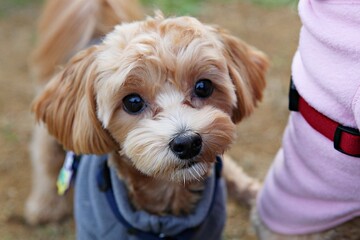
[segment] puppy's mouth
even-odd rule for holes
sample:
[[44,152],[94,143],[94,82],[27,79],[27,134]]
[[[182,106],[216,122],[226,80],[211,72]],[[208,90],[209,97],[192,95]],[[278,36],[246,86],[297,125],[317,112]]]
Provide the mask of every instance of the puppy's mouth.
[[181,169],[188,169],[196,165],[198,162],[193,160],[188,160],[190,161],[186,162],[184,166],[183,165]]
[[202,161],[200,159],[196,161],[194,160],[185,160],[188,162],[183,163],[176,169],[171,174],[170,179],[179,182],[197,181],[201,181],[204,180],[207,175],[211,172],[210,170],[212,165],[211,163]]

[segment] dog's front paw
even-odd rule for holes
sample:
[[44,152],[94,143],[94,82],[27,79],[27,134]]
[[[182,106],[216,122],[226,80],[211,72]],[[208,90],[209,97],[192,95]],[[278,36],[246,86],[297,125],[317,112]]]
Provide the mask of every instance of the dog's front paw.
[[25,206],[25,219],[28,224],[33,225],[37,225],[49,223],[54,222],[59,222],[69,217],[72,213],[72,205],[69,200],[67,196],[60,196],[56,194],[49,194],[45,196],[44,195],[40,196],[41,195],[32,194],[28,199]]

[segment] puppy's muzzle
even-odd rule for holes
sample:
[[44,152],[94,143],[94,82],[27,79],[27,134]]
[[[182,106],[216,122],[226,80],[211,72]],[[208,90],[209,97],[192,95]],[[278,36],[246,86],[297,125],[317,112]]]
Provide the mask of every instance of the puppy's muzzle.
[[190,131],[186,131],[186,132],[178,134],[169,144],[170,148],[175,155],[181,159],[190,159],[196,156],[200,153],[202,146],[202,140],[201,136],[197,133],[192,132]]

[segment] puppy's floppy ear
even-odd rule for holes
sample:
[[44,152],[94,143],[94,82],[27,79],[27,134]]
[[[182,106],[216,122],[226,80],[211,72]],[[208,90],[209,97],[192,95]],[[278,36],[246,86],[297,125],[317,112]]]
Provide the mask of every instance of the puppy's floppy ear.
[[44,90],[35,100],[32,106],[32,110],[35,114],[37,120],[43,121],[51,134],[55,136],[58,140],[67,150],[71,150],[77,153],[82,153],[103,154],[116,149],[116,145],[114,141],[107,131],[102,126],[96,115],[96,104],[94,86],[97,76],[95,59],[98,47],[95,46],[76,55],[62,71],[51,80]]
[[237,102],[237,106],[233,109],[232,120],[234,123],[238,123],[243,118],[251,114],[257,104],[262,98],[262,93],[265,86],[265,77],[268,66],[268,58],[261,52],[232,36],[224,30],[218,29],[225,49],[225,55],[230,76],[236,89]]

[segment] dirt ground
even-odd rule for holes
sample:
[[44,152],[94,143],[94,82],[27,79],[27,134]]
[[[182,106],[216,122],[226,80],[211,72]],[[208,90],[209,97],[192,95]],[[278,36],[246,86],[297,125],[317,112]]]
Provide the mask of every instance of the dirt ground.
[[[27,64],[28,57],[35,40],[35,31],[36,19],[40,12],[39,7],[29,6],[9,13],[4,17],[0,18],[0,190],[0,239],[10,240],[17,239],[74,239],[74,224],[71,219],[61,224],[53,224],[34,228],[25,225],[22,220],[23,206],[31,185],[31,165],[28,154],[28,146],[31,136],[31,130],[34,123],[29,110],[29,105],[32,100],[34,92],[34,85],[29,75]],[[224,2],[216,0],[204,6],[198,16],[203,21],[220,25],[230,30],[234,34],[262,50],[269,56],[271,63],[264,100],[253,116],[242,122],[238,128],[238,141],[234,144],[230,153],[244,168],[252,176],[263,180],[281,141],[281,136],[288,116],[287,105],[287,90],[290,71],[291,59],[296,48],[299,28],[300,26],[295,7],[276,7],[271,8],[251,4],[244,1],[236,0]],[[241,239],[250,240],[255,238],[248,221],[249,210],[229,200],[228,209],[228,222],[225,234],[225,239]]]

